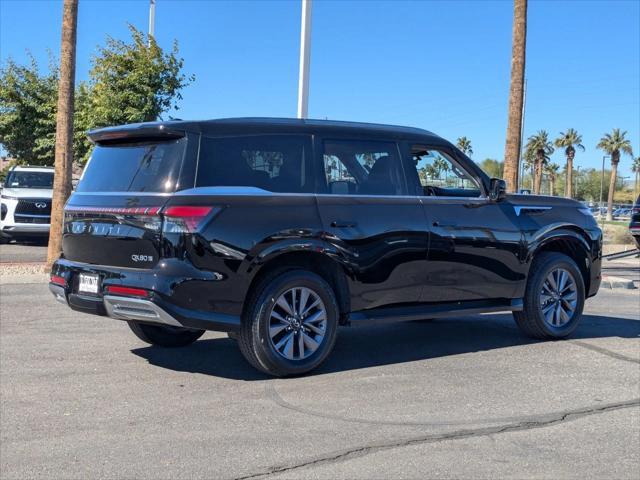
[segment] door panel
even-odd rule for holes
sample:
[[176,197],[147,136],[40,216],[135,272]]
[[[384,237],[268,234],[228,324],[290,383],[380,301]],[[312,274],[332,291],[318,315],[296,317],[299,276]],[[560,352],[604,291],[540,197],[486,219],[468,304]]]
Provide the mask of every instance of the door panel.
[[427,302],[451,301],[495,298],[515,298],[526,280],[526,267],[520,259],[522,241],[520,228],[512,206],[507,202],[494,203],[482,198],[455,198],[421,197],[431,230],[431,237],[425,286],[420,301]]
[[417,197],[399,196],[318,195],[318,203],[326,238],[342,256],[349,269],[349,283],[353,311],[393,304],[419,301],[422,288],[426,278],[427,254],[429,234],[423,209]]

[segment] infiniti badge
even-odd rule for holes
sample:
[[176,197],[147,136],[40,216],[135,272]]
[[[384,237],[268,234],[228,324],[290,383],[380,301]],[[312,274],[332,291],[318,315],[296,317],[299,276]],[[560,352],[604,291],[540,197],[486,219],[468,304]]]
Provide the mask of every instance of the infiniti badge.
[[35,205],[37,208],[42,209],[46,208],[47,206],[47,204],[43,202],[36,202]]

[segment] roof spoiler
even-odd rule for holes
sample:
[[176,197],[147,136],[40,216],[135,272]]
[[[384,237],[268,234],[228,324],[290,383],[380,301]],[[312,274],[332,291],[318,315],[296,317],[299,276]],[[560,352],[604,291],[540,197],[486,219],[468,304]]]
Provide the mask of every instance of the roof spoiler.
[[165,124],[135,124],[129,125],[103,128],[90,131],[86,134],[94,144],[103,145],[138,142],[159,141],[164,141],[182,138],[186,135],[185,131],[167,128]]

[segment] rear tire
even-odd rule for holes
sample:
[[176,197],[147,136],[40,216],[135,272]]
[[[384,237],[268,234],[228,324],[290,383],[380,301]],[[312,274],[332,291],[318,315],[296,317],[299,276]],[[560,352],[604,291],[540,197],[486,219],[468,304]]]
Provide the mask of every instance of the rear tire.
[[339,311],[335,295],[330,285],[321,277],[313,272],[302,270],[294,270],[285,272],[274,272],[263,279],[252,292],[245,311],[239,336],[239,347],[246,360],[257,369],[267,374],[279,377],[301,375],[318,367],[326,358],[334,347],[338,327]]
[[581,318],[585,299],[585,288],[582,275],[576,263],[569,257],[563,254],[555,252],[541,252],[534,260],[530,268],[530,274],[527,284],[524,299],[524,307],[522,311],[512,313],[519,328],[528,336],[537,339],[560,339],[568,336],[575,331]]
[[200,338],[204,334],[205,330],[193,330],[184,328],[158,325],[152,325],[144,323],[129,321],[128,324],[133,333],[141,340],[152,345],[166,347],[183,347],[191,344]]

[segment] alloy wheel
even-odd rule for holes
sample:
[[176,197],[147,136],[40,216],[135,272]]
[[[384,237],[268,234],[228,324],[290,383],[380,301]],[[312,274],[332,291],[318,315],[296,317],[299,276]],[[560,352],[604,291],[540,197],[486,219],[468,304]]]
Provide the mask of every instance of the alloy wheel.
[[556,268],[548,274],[543,283],[540,295],[540,305],[544,321],[550,326],[556,328],[562,327],[569,323],[573,317],[577,306],[577,301],[578,293],[575,279],[570,272],[562,268]]
[[327,314],[325,306],[318,294],[308,287],[295,287],[286,291],[279,296],[271,309],[269,320],[269,336],[273,347],[278,354],[288,360],[301,361],[313,354],[321,345],[326,333],[327,325]]

